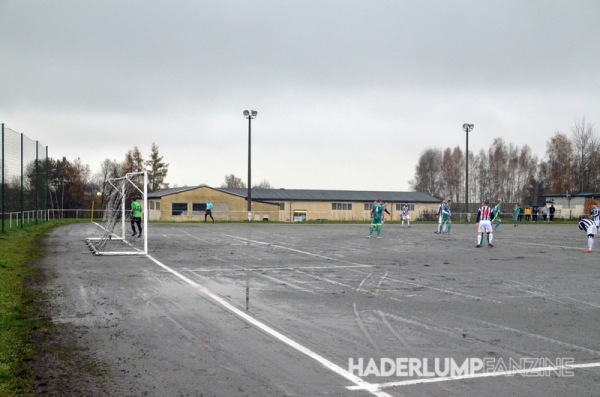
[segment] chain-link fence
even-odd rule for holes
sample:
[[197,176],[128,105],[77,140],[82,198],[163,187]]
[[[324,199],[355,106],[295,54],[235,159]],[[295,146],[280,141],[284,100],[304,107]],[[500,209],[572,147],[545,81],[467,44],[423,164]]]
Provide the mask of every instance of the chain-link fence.
[[23,227],[29,223],[36,223],[47,220],[48,174],[47,170],[48,148],[33,140],[1,124],[0,168],[1,176],[0,208],[1,224],[1,232],[4,233],[9,227]]

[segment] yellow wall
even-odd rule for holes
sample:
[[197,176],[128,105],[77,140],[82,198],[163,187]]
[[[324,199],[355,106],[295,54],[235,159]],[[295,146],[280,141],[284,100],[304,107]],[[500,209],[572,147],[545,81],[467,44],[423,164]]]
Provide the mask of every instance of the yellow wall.
[[[215,220],[247,220],[248,216],[247,205],[245,198],[229,194],[215,190],[209,187],[201,187],[190,190],[165,196],[160,199],[151,199],[148,201],[154,201],[154,210],[152,204],[149,205],[149,220],[176,221],[204,221],[204,217],[202,214],[196,215],[192,215],[192,204],[205,203],[210,200],[213,204],[212,214]],[[252,212],[253,220],[262,220],[267,218],[273,221],[277,221],[279,213],[279,206],[275,204],[264,203],[252,201]],[[184,216],[179,215],[174,217],[172,214],[172,203],[188,203],[188,214]],[[160,202],[160,211],[156,209],[156,202]]]
[[[204,215],[192,215],[192,203],[205,203],[210,200],[214,205],[212,213],[215,220],[248,220],[247,203],[245,198],[223,192],[207,187],[200,187],[190,190],[165,196],[160,199],[148,199],[154,202],[149,204],[149,219],[167,221],[204,221]],[[363,202],[351,202],[353,210],[332,210],[332,202],[288,201],[281,201],[284,205],[284,209],[280,210],[278,204],[274,204],[252,201],[252,221],[259,221],[267,219],[272,221],[293,222],[295,212],[306,212],[306,220],[316,220],[320,219],[337,221],[370,221],[370,202],[365,211]],[[439,203],[430,204],[414,204],[414,210],[410,213],[413,221],[417,220],[422,211],[436,211]],[[172,203],[188,203],[188,214],[184,216],[172,216]],[[401,210],[396,210],[396,203],[387,203],[386,208],[392,215],[384,214],[387,220],[401,220]],[[155,208],[160,201],[160,211]],[[342,203],[350,202],[335,201]]]
[[[373,203],[368,203],[367,210],[364,209],[365,202],[348,202],[336,201],[336,203],[352,203],[352,210],[332,210],[332,202],[307,202],[295,201],[293,202],[285,202],[285,209],[280,211],[279,220],[285,222],[290,222],[293,218],[295,211],[307,211],[307,220],[314,220],[321,219],[346,221],[358,221],[362,220],[366,221],[370,220],[370,205]],[[410,212],[412,220],[416,220],[421,212],[428,211],[437,210],[438,204],[434,203],[431,204],[414,204],[414,210]],[[386,208],[392,215],[384,213],[386,220],[401,220],[401,210],[396,210],[396,203],[387,203]]]

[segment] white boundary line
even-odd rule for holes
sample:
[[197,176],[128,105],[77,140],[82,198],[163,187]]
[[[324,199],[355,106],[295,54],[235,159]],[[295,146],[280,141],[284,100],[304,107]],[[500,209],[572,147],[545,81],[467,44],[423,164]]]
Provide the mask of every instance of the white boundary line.
[[[345,260],[343,259],[330,257],[305,251],[279,245],[245,238],[226,234],[222,234],[223,236],[238,240],[256,244],[264,246],[269,246],[275,248],[287,250],[294,252],[316,257],[324,259],[348,264],[353,265],[356,267],[361,267],[368,268],[374,266]],[[335,265],[334,265],[331,267],[340,267]]]
[[[426,378],[403,381],[383,383],[379,384],[369,384],[380,388],[386,388],[419,384],[432,383],[468,379],[492,377],[504,376],[523,375],[540,372],[549,371],[555,371],[563,369],[574,369],[600,367],[600,362],[593,363],[588,363],[559,366],[553,366],[537,368],[517,370],[492,372],[486,373],[481,373],[466,375]],[[352,390],[362,390],[360,386],[357,385],[353,386],[348,386],[347,389]]]
[[160,267],[169,272],[196,289],[201,293],[214,301],[230,312],[236,315],[245,321],[289,346],[313,359],[325,367],[355,384],[358,390],[365,390],[378,397],[392,397],[388,394],[379,390],[379,386],[374,386],[348,371],[286,336],[263,323],[234,306],[221,297],[215,294],[203,286],[162,263],[150,255],[146,255],[149,259]]

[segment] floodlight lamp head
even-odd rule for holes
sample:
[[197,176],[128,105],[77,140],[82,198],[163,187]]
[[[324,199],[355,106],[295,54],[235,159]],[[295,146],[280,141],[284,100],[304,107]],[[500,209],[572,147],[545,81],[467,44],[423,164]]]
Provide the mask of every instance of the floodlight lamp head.
[[247,117],[248,115],[249,117],[250,112],[248,110],[244,110],[243,115]]
[[473,124],[469,124],[465,123],[464,125],[463,123],[463,130],[467,132],[470,132],[474,127],[474,125]]
[[256,117],[257,115],[257,111],[253,110],[252,109],[251,113],[253,117]]

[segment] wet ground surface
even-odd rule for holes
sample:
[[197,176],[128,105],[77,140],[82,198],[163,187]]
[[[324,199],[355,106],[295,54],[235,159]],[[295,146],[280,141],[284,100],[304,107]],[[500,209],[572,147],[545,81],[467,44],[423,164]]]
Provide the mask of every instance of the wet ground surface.
[[[503,225],[494,238],[495,248],[476,248],[475,225],[455,225],[450,236],[433,234],[435,225],[384,225],[381,239],[367,239],[368,225],[284,225],[258,224],[151,224],[148,232],[149,256],[93,256],[84,242],[90,225],[72,225],[56,230],[48,240],[50,255],[39,265],[52,276],[46,288],[51,298],[53,322],[75,335],[74,343],[105,372],[106,387],[97,389],[103,395],[171,396],[600,396],[600,251],[585,255],[586,237],[575,225]],[[470,359],[487,360],[487,373],[450,380],[413,371],[412,377],[400,368],[404,359],[426,364],[432,372],[437,358],[442,371],[450,358],[460,365]],[[562,362],[579,366],[575,369],[508,376],[492,376],[517,367],[510,360],[530,369]],[[396,372],[386,374],[382,361],[394,360]]]

